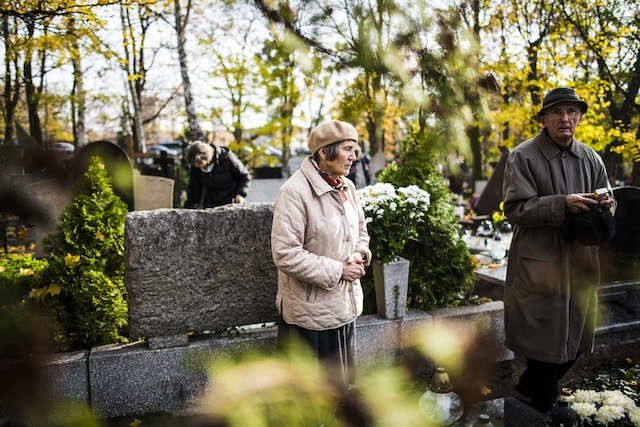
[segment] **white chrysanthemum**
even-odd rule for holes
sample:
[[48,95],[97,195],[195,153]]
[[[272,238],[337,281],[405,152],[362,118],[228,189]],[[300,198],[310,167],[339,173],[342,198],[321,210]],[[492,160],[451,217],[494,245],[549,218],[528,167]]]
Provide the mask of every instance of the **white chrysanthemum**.
[[376,213],[376,215],[380,217],[384,215],[384,209],[378,209]]
[[573,403],[571,406],[575,412],[583,421],[594,415],[596,412],[596,406],[592,403],[580,402],[578,403]]
[[625,414],[624,408],[617,406],[612,406],[602,405],[597,411],[595,416],[595,420],[600,423],[605,425],[617,420],[624,418]]
[[618,406],[628,410],[636,406],[635,405],[634,401],[619,390],[615,390],[613,391],[605,391],[601,393],[602,399],[602,404],[608,406]]
[[389,205],[390,210],[392,211],[396,211],[397,207],[397,204],[395,202],[391,202]]
[[639,408],[635,408],[631,410],[630,410],[628,414],[631,422],[635,427],[640,427],[640,410]]
[[593,390],[584,390],[578,389],[580,390],[576,390],[574,394],[575,402],[580,403],[600,403],[602,400],[600,393]]

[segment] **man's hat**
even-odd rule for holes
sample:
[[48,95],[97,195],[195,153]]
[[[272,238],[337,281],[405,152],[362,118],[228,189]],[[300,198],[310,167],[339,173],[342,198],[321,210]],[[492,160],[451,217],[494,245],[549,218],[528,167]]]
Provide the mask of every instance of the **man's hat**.
[[574,89],[570,88],[560,87],[550,90],[544,97],[542,107],[537,115],[539,117],[548,109],[562,102],[572,102],[578,104],[583,115],[588,110],[588,104],[577,95]]

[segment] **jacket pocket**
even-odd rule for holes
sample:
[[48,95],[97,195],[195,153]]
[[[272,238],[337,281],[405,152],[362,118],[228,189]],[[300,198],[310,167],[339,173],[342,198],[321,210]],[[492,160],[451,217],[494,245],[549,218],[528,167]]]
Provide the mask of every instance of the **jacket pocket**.
[[556,295],[562,293],[563,289],[563,281],[562,268],[560,263],[554,260],[540,259],[536,257],[521,257],[519,264],[517,274],[519,280],[524,286],[522,287],[532,294],[545,295]]
[[318,287],[313,285],[309,283],[303,282],[306,287],[306,301],[309,302],[314,302],[317,298],[318,291]]

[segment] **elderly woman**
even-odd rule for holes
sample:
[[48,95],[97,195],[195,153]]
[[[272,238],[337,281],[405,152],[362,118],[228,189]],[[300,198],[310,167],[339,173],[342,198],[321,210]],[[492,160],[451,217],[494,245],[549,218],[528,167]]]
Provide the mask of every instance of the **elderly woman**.
[[276,304],[280,317],[278,335],[281,345],[293,336],[307,343],[318,358],[339,369],[339,379],[347,386],[353,382],[353,369],[355,318],[362,313],[363,294],[359,279],[365,274],[365,267],[371,259],[365,219],[352,182],[344,178],[358,154],[358,133],[352,125],[339,121],[326,121],[314,128],[307,141],[312,155],[304,159],[300,168],[283,184],[275,202],[271,241],[273,259],[278,271],[278,286]]
[[248,171],[240,161],[228,148],[216,146],[201,142],[194,142],[189,146],[186,157],[187,163],[190,167],[190,173],[185,208],[197,208],[202,199],[202,208],[208,208],[233,203],[242,203],[247,194],[251,177]]

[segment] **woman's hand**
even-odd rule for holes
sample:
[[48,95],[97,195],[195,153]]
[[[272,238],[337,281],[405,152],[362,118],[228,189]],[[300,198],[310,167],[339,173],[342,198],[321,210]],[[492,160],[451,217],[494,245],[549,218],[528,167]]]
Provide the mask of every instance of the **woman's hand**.
[[235,204],[239,204],[243,203],[245,199],[240,195],[235,195],[232,201]]
[[361,255],[358,253],[349,257],[343,264],[343,269],[341,278],[346,281],[351,282],[359,279],[365,275],[365,267]]

